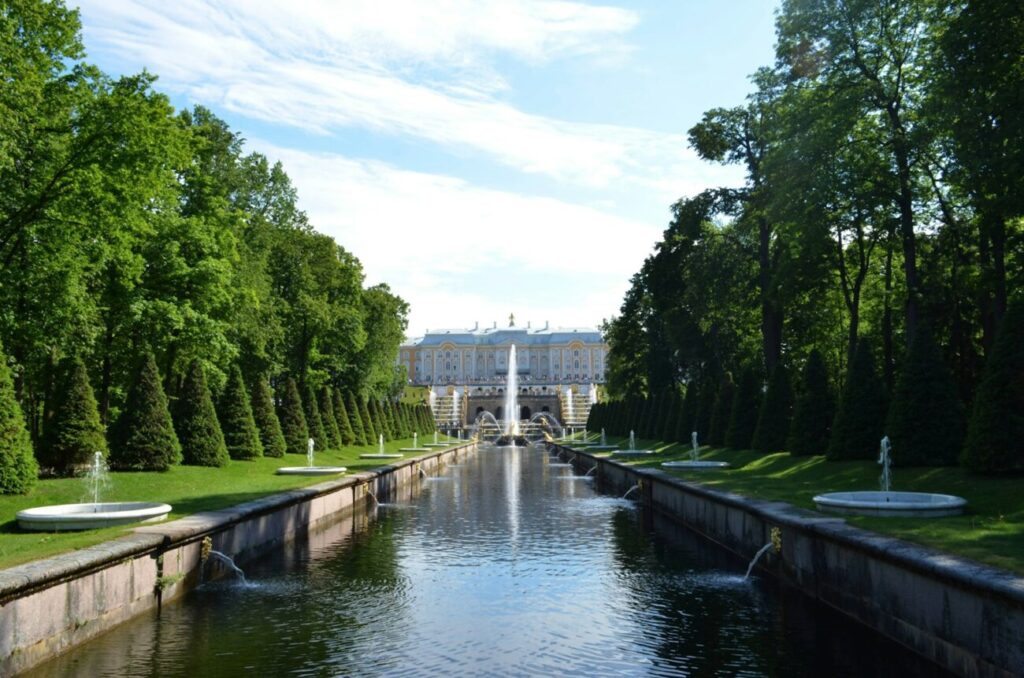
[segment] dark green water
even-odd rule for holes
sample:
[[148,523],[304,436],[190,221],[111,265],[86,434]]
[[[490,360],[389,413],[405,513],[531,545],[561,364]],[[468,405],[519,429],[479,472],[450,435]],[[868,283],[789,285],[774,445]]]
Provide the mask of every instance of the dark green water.
[[163,611],[129,623],[40,668],[34,675],[117,676],[431,675],[588,676],[675,675],[876,676],[937,675],[937,671],[884,639],[794,594],[783,594],[767,581],[741,579],[747,565],[679,527],[638,510],[632,502],[596,494],[589,479],[574,478],[572,468],[553,464],[544,450],[493,448],[481,451],[380,509],[344,520],[257,563],[244,564],[251,586],[222,581],[205,586]]

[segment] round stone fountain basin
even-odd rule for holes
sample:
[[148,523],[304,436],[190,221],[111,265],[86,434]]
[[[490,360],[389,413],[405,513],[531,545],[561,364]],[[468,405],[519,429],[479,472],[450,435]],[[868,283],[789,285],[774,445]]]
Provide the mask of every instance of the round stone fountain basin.
[[453,442],[451,443],[427,443],[423,446],[429,448],[434,448],[447,447],[456,443]]
[[597,451],[608,451],[619,450],[618,446],[612,445],[591,444],[585,449],[590,452]]
[[964,498],[944,494],[913,492],[855,491],[851,492],[837,492],[814,496],[814,502],[820,511],[852,515],[926,517],[936,517],[958,515],[962,514],[967,502]]
[[334,466],[306,466],[302,467],[281,467],[277,469],[276,474],[283,475],[298,475],[309,476],[332,475],[343,473],[348,469],[346,467]]
[[618,457],[638,457],[651,455],[655,453],[653,450],[617,450],[612,452],[612,455]]
[[20,511],[16,515],[20,529],[39,531],[65,531],[93,529],[142,522],[153,522],[163,520],[172,509],[169,504],[150,502],[101,502],[44,506]]
[[400,452],[427,452],[432,451],[427,447],[408,447],[404,448],[399,448]]
[[727,468],[730,466],[729,462],[717,461],[685,461],[681,460],[679,461],[672,461],[664,462],[660,465],[665,468],[698,470],[703,469],[718,469]]
[[361,454],[359,458],[366,459],[390,459],[401,458],[405,455],[398,453],[369,453],[365,454]]

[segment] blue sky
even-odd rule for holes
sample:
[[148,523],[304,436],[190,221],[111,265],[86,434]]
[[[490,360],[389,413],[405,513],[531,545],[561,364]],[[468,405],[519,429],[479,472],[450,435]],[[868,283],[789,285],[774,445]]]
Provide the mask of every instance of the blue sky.
[[283,162],[316,229],[329,234],[363,261],[367,284],[386,282],[412,305],[409,334],[429,328],[486,325],[515,313],[518,321],[570,326],[594,325],[616,313],[629,281],[666,226],[672,201],[710,186],[739,183],[739,170],[703,164],[687,146],[685,133],[708,108],[741,104],[749,88],[749,74],[772,61],[774,1],[766,0],[674,0],[610,3],[537,0],[321,0],[219,2],[214,0],[85,0],[79,4],[89,58],[114,76],[149,69],[177,106],[206,105],[244,136],[249,149]]

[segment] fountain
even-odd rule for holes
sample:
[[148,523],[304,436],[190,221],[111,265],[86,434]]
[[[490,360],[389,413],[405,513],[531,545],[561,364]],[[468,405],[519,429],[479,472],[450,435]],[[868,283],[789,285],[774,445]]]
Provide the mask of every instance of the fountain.
[[769,542],[759,549],[749,564],[743,579],[748,581],[753,569],[758,561],[767,551],[773,547],[773,543]]
[[632,457],[647,456],[655,453],[653,450],[638,450],[635,446],[635,432],[631,429],[629,439],[629,450],[616,450],[612,452],[613,456],[622,457]]
[[622,497],[622,499],[628,499],[631,494],[636,491],[641,491],[642,487],[640,483],[637,483],[626,491]]
[[508,361],[508,376],[504,404],[505,419],[503,423],[504,434],[494,443],[499,446],[523,446],[529,443],[521,433],[520,428],[518,398],[518,370],[515,344],[511,344],[509,352]]
[[323,475],[334,475],[342,473],[346,471],[346,467],[336,466],[314,466],[314,454],[315,442],[313,438],[309,438],[307,442],[307,465],[299,467],[282,467],[277,469],[276,473],[280,475],[304,475],[308,476]]
[[714,469],[727,468],[731,465],[727,462],[717,461],[702,461],[698,460],[699,454],[698,433],[694,430],[691,434],[691,451],[689,460],[662,462],[661,467],[680,469]]
[[154,522],[164,519],[173,508],[168,504],[151,502],[100,502],[101,491],[109,484],[109,474],[101,452],[97,451],[85,476],[90,502],[86,503],[43,506],[17,512],[16,516],[21,529],[39,531],[60,531],[83,530],[142,522]]
[[429,452],[431,448],[427,447],[420,447],[418,444],[418,433],[414,431],[413,436],[413,447],[408,447],[400,448],[400,452]]
[[360,458],[369,459],[386,459],[401,458],[405,455],[401,453],[385,453],[384,448],[384,438],[383,434],[379,434],[378,439],[378,453],[365,453],[360,455]]
[[[433,441],[430,443],[426,443],[424,446],[428,448],[446,447],[451,443],[443,443],[439,442],[439,435],[436,429],[433,433]],[[450,439],[450,436],[446,435],[446,437]]]
[[575,423],[574,406],[571,388],[566,390],[566,422],[571,425]]
[[891,492],[891,443],[887,436],[881,439],[878,463],[883,469],[880,479],[881,491],[866,491],[836,492],[817,495],[813,499],[818,509],[827,512],[851,515],[926,517],[938,517],[962,514],[967,502],[961,497],[944,494],[920,492]]
[[605,429],[602,427],[600,434],[599,442],[591,443],[587,443],[587,451],[608,451],[617,450],[618,446],[608,444]]

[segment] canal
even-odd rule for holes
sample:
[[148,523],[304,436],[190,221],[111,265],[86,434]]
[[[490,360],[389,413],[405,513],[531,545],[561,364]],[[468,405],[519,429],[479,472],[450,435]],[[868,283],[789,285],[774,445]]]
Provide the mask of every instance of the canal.
[[30,675],[104,676],[379,675],[670,675],[879,676],[938,675],[938,670],[856,623],[758,577],[743,580],[746,564],[673,523],[641,510],[634,502],[597,493],[590,478],[582,478],[538,448],[485,448],[381,505],[343,519],[258,561],[243,565],[249,583],[225,579],[209,583],[159,612],[138,618],[40,667]]

